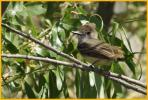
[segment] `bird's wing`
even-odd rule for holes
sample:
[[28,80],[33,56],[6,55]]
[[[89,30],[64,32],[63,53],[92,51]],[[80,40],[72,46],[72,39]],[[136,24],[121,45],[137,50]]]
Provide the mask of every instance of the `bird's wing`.
[[[116,46],[111,46],[110,44],[100,41],[96,39],[87,39],[89,40],[85,41],[78,45],[78,48],[82,54],[87,55],[92,57],[96,57],[98,58],[100,57],[106,59],[118,59],[118,57],[120,58],[120,56],[118,56],[116,55],[120,55],[118,54],[122,52],[118,52],[122,50],[118,49],[120,48]],[[121,55],[123,54],[120,54]]]

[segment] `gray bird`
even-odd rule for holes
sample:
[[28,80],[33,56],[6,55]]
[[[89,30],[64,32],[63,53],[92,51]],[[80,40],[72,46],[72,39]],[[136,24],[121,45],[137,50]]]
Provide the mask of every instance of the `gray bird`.
[[109,65],[114,61],[116,61],[124,59],[124,53],[122,49],[121,48],[121,47],[111,45],[111,44],[105,42],[100,40],[97,38],[98,36],[96,29],[96,25],[93,23],[86,23],[86,24],[81,26],[78,31],[72,31],[72,33],[76,34],[78,39],[78,49],[83,56],[85,57],[87,61],[94,64],[95,65]]

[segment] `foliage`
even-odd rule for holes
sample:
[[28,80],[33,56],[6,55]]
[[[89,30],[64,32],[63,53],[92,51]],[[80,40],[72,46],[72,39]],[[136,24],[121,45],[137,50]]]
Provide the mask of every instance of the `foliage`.
[[[77,29],[81,24],[88,22],[92,22],[96,24],[99,38],[114,45],[121,46],[124,51],[127,59],[125,60],[126,65],[120,64],[116,62],[110,67],[106,68],[106,70],[110,70],[113,72],[121,74],[126,74],[124,73],[128,70],[124,70],[130,68],[131,77],[138,78],[137,66],[133,60],[134,52],[126,47],[122,39],[116,38],[116,34],[119,34],[119,31],[126,36],[127,32],[125,30],[129,27],[123,26],[126,24],[120,20],[122,19],[114,19],[112,22],[111,30],[108,34],[103,30],[103,26],[104,27],[102,18],[98,15],[91,11],[87,12],[86,5],[79,3],[68,2],[62,3],[58,3],[50,2],[52,3],[40,2],[11,2],[8,8],[3,17],[2,22],[6,23],[15,28],[22,31],[27,33],[40,40],[44,43],[52,46],[57,49],[75,57],[85,62],[77,49],[77,43],[72,40],[70,32]],[[47,63],[38,61],[34,61],[18,59],[3,59],[2,74],[4,77],[8,73],[9,78],[2,83],[9,82],[9,84],[3,86],[3,90],[7,88],[7,91],[3,91],[3,97],[6,98],[15,97],[22,98],[20,97],[35,98],[119,98],[126,97],[127,91],[119,84],[91,72],[90,73],[77,69],[68,68],[62,65],[54,65]],[[10,32],[3,28],[2,33],[3,33],[2,38],[3,39],[2,43],[3,47],[2,49],[2,53],[21,54],[38,56],[47,57],[54,59],[61,60],[66,60],[66,59],[28,40],[12,32]],[[133,22],[142,25],[136,30],[139,31],[145,29],[144,21],[141,22],[137,21]],[[139,5],[142,3],[133,3],[128,5],[136,6],[140,7],[145,5]],[[127,13],[126,15],[129,16],[138,14],[136,11],[131,14]],[[143,35],[139,34],[143,41],[146,31]],[[128,46],[131,48],[130,42],[129,42],[127,37]],[[17,94],[22,92],[22,95]],[[8,92],[11,91],[11,94]],[[48,31],[44,31],[48,29]]]

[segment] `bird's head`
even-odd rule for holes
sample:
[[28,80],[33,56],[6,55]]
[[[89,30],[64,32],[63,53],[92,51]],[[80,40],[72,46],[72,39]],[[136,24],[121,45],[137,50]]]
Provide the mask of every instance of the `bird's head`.
[[78,40],[81,41],[85,40],[86,39],[91,39],[89,38],[97,39],[98,35],[96,29],[96,25],[93,23],[87,23],[81,26],[80,27],[78,31],[72,31],[72,33],[76,34],[78,36]]

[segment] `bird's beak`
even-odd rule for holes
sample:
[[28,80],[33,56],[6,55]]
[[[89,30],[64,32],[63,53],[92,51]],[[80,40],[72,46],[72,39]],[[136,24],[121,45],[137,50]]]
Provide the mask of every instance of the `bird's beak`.
[[72,33],[77,35],[81,35],[83,34],[79,31],[72,31]]

